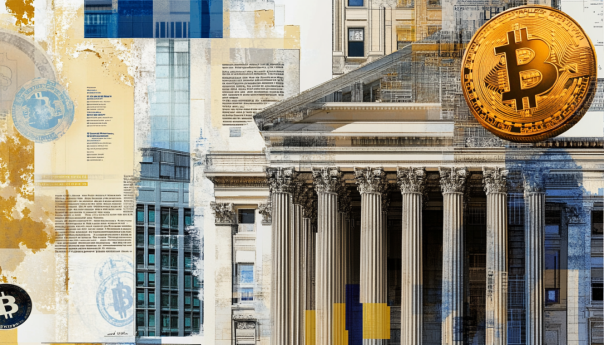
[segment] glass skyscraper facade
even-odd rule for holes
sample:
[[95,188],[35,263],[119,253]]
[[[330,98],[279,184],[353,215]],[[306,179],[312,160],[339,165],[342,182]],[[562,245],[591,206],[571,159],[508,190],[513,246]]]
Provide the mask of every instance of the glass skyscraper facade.
[[151,130],[148,140],[150,147],[143,148],[136,214],[136,328],[138,337],[169,336],[185,336],[201,332],[203,306],[199,295],[202,285],[201,278],[195,275],[195,263],[199,262],[201,253],[199,237],[193,224],[193,215],[189,203],[190,162],[189,145],[189,40],[156,40],[156,68],[155,89],[150,91],[150,118]]

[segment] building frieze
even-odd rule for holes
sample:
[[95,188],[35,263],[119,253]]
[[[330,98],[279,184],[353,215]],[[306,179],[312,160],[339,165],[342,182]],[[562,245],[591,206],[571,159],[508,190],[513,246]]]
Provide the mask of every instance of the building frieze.
[[215,187],[236,187],[259,188],[264,188],[268,187],[267,179],[263,176],[209,176],[208,179],[213,183]]

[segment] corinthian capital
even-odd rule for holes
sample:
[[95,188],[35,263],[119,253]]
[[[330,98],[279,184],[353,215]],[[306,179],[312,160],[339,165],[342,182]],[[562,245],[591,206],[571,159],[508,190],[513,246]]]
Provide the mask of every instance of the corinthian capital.
[[295,171],[293,167],[283,168],[276,168],[268,167],[266,171],[267,180],[269,187],[271,193],[292,193],[294,188],[296,185],[298,173]]
[[342,186],[342,187],[338,193],[338,211],[341,213],[349,213],[351,208],[351,195],[350,197],[351,192],[349,189],[344,186]]
[[398,183],[400,187],[401,193],[418,193],[423,194],[425,186],[426,178],[426,173],[424,168],[398,168],[397,175]]
[[524,190],[525,194],[540,193],[545,193],[543,173],[545,172],[540,169],[531,169],[523,171],[523,178]]
[[272,203],[273,202],[269,201],[266,203],[262,203],[258,205],[259,214],[262,215],[262,224],[265,225],[270,225],[272,222]]
[[382,168],[369,168],[355,169],[356,182],[358,186],[358,189],[361,194],[366,193],[383,193],[386,187],[386,174]]
[[460,168],[452,167],[450,168],[439,168],[440,176],[440,183],[441,189],[443,194],[450,193],[464,193],[466,184],[466,181],[469,174],[466,168]]
[[309,187],[309,186],[305,184],[301,181],[294,181],[292,184],[292,202],[293,204],[302,205],[307,197],[307,191]]
[[235,213],[233,209],[233,203],[221,203],[211,202],[210,205],[215,216],[215,225],[224,225],[235,224]]
[[498,167],[494,167],[490,168],[486,167],[483,167],[483,181],[484,189],[487,195],[491,193],[507,193],[507,180],[508,170],[502,169]]
[[341,187],[342,182],[341,178],[342,174],[337,167],[329,167],[325,168],[321,168],[313,169],[312,173],[313,177],[314,186],[317,194],[324,193],[337,193]]
[[308,218],[312,220],[316,219],[317,211],[317,195],[311,186],[309,185],[303,198],[303,202],[301,204],[303,208],[303,218]]

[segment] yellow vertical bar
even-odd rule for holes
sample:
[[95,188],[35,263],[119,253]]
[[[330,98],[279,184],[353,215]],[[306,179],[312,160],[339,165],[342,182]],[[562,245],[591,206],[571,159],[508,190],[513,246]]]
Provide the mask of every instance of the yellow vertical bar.
[[363,303],[363,339],[390,339],[390,308],[384,303]]
[[7,345],[17,345],[18,343],[18,333],[17,328],[13,328],[15,329],[5,330],[0,330],[0,344]]
[[346,305],[343,303],[334,303],[333,324],[333,332],[334,336],[333,343],[335,345],[348,345],[348,332],[346,329],[345,320],[346,322]]
[[316,343],[316,317],[315,310],[306,310],[305,313],[305,345],[315,345]]

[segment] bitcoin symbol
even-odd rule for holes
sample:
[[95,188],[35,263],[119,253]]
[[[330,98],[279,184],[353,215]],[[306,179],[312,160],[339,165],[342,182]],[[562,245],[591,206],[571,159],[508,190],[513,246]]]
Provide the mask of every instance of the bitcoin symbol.
[[550,55],[550,49],[547,43],[539,39],[528,39],[527,28],[522,28],[520,31],[520,40],[516,42],[516,31],[507,32],[508,40],[508,44],[503,46],[495,47],[495,54],[505,54],[509,85],[510,92],[504,92],[502,96],[503,101],[515,100],[515,104],[516,110],[521,110],[525,108],[522,98],[528,98],[528,102],[529,108],[537,108],[536,95],[541,94],[549,90],[555,83],[558,77],[558,72],[556,67],[551,63],[546,61]]
[[[12,318],[12,314],[17,312],[19,309],[17,305],[15,303],[15,298],[9,295],[5,296],[4,292],[2,292],[0,298],[0,316],[4,316],[6,318],[4,319]],[[6,307],[10,307],[10,311],[7,311]],[[5,302],[6,299],[6,304]]]
[[127,314],[127,310],[131,307],[133,303],[133,299],[131,295],[132,291],[130,287],[125,285],[120,281],[118,279],[118,283],[115,288],[112,289],[113,297],[114,310],[119,313],[120,317],[125,318]]

